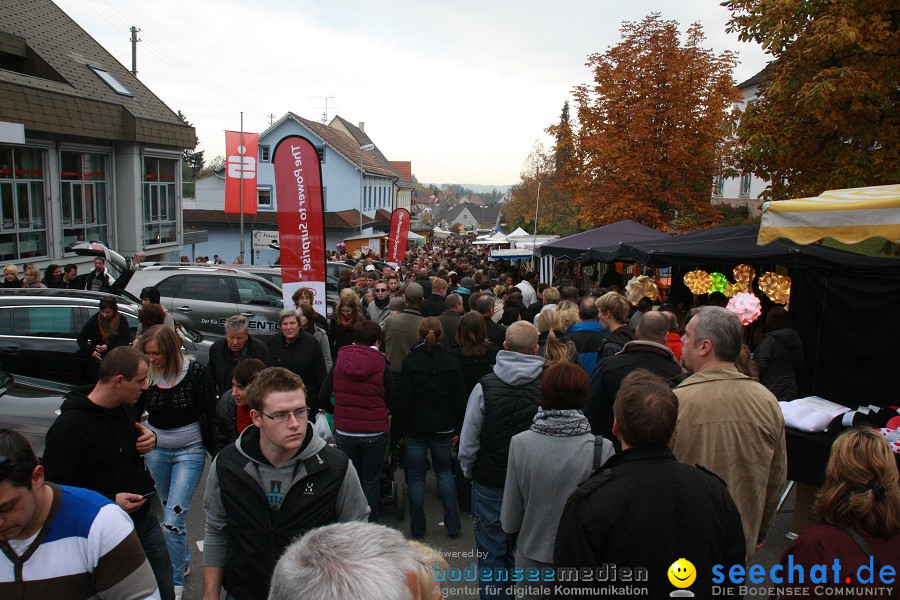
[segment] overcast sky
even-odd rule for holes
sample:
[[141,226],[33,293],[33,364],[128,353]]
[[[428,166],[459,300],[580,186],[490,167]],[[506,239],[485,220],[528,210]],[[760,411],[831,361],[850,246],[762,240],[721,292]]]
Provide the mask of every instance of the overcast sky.
[[666,19],[678,20],[683,32],[691,22],[701,21],[711,49],[738,51],[740,63],[734,74],[739,83],[762,69],[766,58],[758,46],[739,42],[736,35],[724,32],[730,14],[714,0],[570,0],[555,6],[545,0],[389,0],[344,1],[270,0],[55,0],[60,7],[129,69],[131,64],[130,25],[139,26],[138,77],[174,111],[181,110],[194,125],[207,159],[224,152],[224,129],[239,129],[242,109],[245,131],[263,132],[272,113],[277,120],[289,110],[311,119],[320,119],[328,96],[328,119],[337,114],[354,123],[365,122],[365,130],[390,160],[409,160],[419,181],[505,185],[517,182],[524,160],[537,140],[548,141],[542,129],[557,121],[561,108],[574,86],[591,78],[584,64],[589,54],[604,51],[619,42],[621,21],[638,21],[656,10]]

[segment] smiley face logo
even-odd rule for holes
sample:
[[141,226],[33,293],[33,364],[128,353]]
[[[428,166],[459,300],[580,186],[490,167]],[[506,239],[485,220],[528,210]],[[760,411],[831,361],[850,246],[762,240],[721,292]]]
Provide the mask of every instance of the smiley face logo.
[[689,561],[683,558],[678,558],[669,568],[667,573],[670,583],[677,588],[686,588],[692,585],[696,578],[697,573],[693,564]]

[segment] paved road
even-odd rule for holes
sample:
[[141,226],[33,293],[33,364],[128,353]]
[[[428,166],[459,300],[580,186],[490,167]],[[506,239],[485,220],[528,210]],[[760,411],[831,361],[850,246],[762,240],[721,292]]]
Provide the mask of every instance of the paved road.
[[[442,519],[441,506],[437,496],[433,474],[430,470],[427,477],[426,510],[427,529],[424,543],[442,552],[451,567],[465,568],[475,561],[474,529],[464,520],[460,537],[451,541],[444,528],[437,526]],[[207,472],[205,471],[188,514],[188,532],[191,542],[191,573],[186,579],[183,600],[200,600],[202,596],[202,554],[196,542],[202,541],[205,518],[202,507],[202,501]],[[790,541],[786,536],[793,524],[794,510],[794,493],[791,492],[784,504],[769,535],[767,545],[754,555],[750,562],[763,565],[767,571],[779,558]],[[409,538],[409,527],[408,510],[404,519],[400,520],[394,516],[392,507],[385,507],[382,512],[382,524],[396,528]],[[450,584],[445,597],[466,598],[478,598],[477,585],[470,583]]]

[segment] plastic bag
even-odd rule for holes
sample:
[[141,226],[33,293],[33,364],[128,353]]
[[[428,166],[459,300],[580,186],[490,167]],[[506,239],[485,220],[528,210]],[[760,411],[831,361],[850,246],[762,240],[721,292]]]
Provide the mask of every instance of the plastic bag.
[[317,418],[314,425],[317,435],[323,439],[327,443],[331,443],[333,440],[333,433],[329,424],[328,420],[324,415],[320,414]]

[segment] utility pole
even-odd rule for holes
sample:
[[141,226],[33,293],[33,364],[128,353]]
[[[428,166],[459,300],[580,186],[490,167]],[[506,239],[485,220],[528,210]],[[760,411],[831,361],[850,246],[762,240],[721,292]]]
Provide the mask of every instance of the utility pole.
[[137,42],[142,41],[136,36],[141,30],[134,26],[130,27],[131,35],[132,61],[132,70],[131,68],[132,75],[136,77],[137,73],[136,62],[136,46]]
[[268,115],[269,119],[269,124],[270,126],[274,125],[275,119],[275,114],[273,113],[271,113]]

